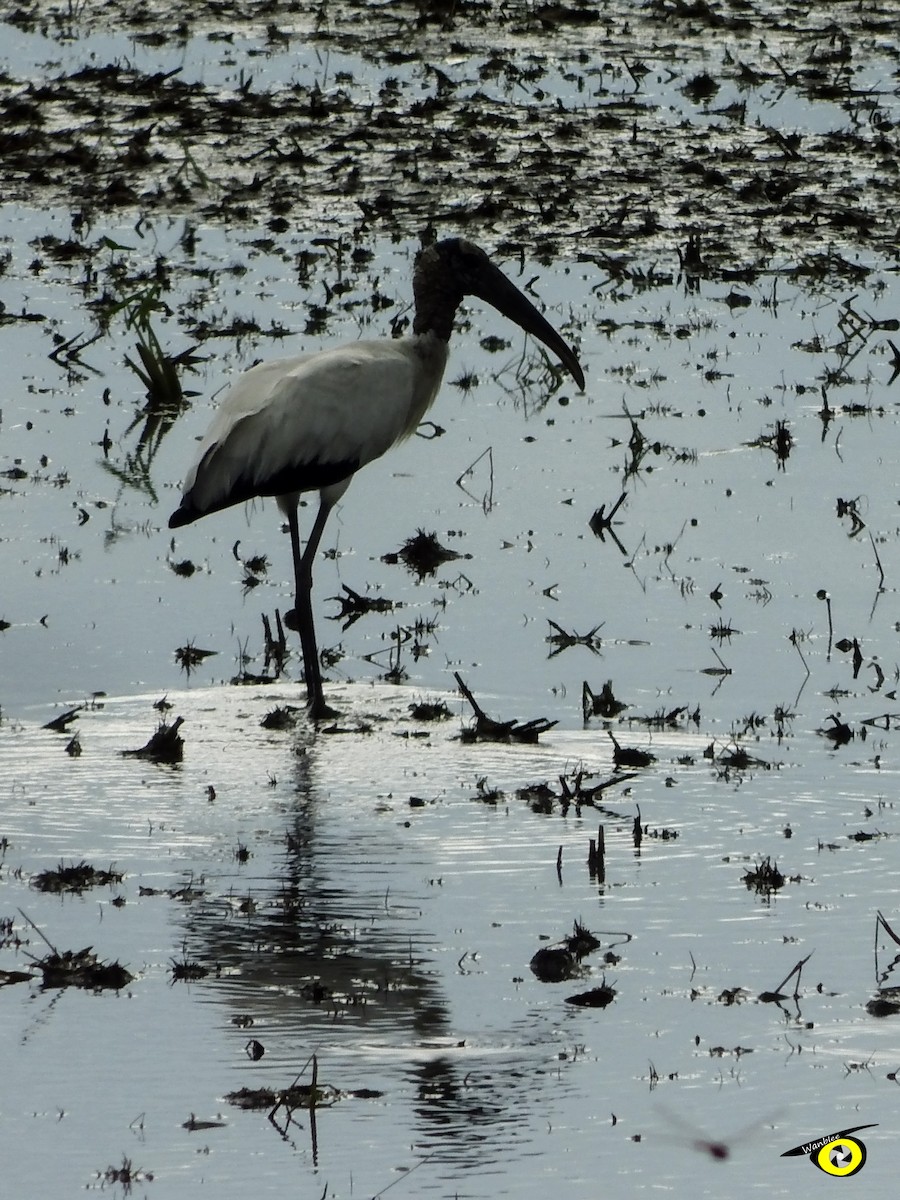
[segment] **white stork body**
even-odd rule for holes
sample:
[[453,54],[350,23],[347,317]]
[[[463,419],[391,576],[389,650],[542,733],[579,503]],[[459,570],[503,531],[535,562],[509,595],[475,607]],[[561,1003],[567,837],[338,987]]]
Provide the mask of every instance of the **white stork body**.
[[[312,565],[329,512],[348,487],[354,473],[413,432],[437,395],[448,355],[448,341],[456,308],[465,294],[479,295],[551,348],[582,389],[585,380],[573,352],[532,305],[474,244],[449,238],[419,253],[414,280],[416,315],[412,335],[397,339],[364,340],[311,354],[260,364],[244,373],[226,394],[184,482],[181,504],[168,520],[172,529],[256,496],[275,496],[288,519],[294,560],[296,600],[291,623],[300,632],[310,713],[317,718],[330,712],[324,701],[311,604]],[[319,490],[320,508],[305,549],[301,554],[297,514],[300,493]]]
[[178,514],[180,524],[256,496],[279,496],[328,487],[334,504],[342,495],[356,470],[384,454],[393,445],[413,433],[437,395],[448,354],[447,343],[430,333],[391,340],[366,340],[292,358],[261,363],[244,373],[227,393],[199,448],[196,462],[184,481],[184,498]]

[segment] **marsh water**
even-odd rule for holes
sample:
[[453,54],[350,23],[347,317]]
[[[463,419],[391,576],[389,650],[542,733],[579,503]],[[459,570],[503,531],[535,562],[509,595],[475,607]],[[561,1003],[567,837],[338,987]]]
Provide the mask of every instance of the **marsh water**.
[[[5,1052],[0,1114],[5,1193],[146,1195],[495,1196],[797,1193],[820,1175],[792,1146],[864,1124],[866,1194],[893,1195],[899,1120],[897,812],[900,314],[896,279],[897,5],[855,6],[620,4],[299,6],[178,15],[162,6],[1,7],[4,137],[1,218],[0,728],[2,972],[0,1024]],[[264,632],[289,605],[290,547],[272,502],[229,510],[172,535],[165,526],[193,451],[229,378],[260,359],[403,330],[409,318],[411,264],[428,225],[482,243],[577,349],[589,383],[581,395],[522,334],[475,301],[460,313],[443,390],[420,434],[359,474],[328,526],[316,572],[315,606],[336,723],[315,730],[304,721],[298,651],[277,668]],[[59,986],[39,969],[49,954],[87,948],[133,976],[122,988]],[[473,717],[454,672],[493,718],[556,722],[534,745],[467,741]],[[536,950],[559,947],[578,922],[599,940],[562,981],[541,981],[529,967]],[[174,766],[133,757],[164,719],[183,718],[184,759]],[[396,554],[421,529],[459,556],[420,577]],[[115,879],[66,894],[38,888],[41,872],[85,862]],[[138,343],[173,359],[182,394],[148,393]],[[277,1102],[316,1074],[316,1104]],[[346,611],[349,592],[384,605],[361,615]],[[622,710],[594,711],[607,682]],[[603,826],[603,869],[586,860]],[[446,720],[425,720],[421,703],[445,706]]]

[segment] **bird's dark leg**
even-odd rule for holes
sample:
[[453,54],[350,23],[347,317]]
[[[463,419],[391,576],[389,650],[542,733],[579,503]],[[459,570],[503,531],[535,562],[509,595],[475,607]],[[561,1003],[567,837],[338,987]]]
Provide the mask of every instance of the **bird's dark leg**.
[[292,506],[287,513],[292,546],[295,577],[295,606],[290,626],[299,632],[304,662],[304,673],[308,696],[308,709],[311,716],[317,720],[337,714],[324,701],[320,664],[316,641],[312,607],[312,567],[331,506],[322,500],[305,549],[301,554],[297,505]]

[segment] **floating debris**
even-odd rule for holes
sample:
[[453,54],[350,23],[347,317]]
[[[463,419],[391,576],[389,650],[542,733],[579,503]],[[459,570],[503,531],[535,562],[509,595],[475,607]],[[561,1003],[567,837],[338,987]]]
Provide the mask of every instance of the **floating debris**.
[[536,743],[540,735],[555,726],[558,722],[540,718],[521,723],[516,720],[501,722],[489,717],[480,707],[471,692],[458,673],[453,673],[460,690],[468,701],[475,713],[476,723],[474,728],[463,731],[461,737],[464,742],[475,742],[482,741],[501,742]]
[[595,715],[608,720],[614,719],[629,706],[625,703],[616,699],[613,693],[612,680],[607,680],[598,694],[592,691],[587,681],[583,681],[582,690],[582,707],[584,721]]
[[602,943],[595,935],[576,919],[573,926],[573,933],[567,936],[565,940],[566,948],[579,959],[599,948]]
[[215,655],[219,652],[212,650],[203,650],[189,643],[184,646],[177,648],[175,652],[176,660],[188,676],[198,666],[208,657]]
[[736,744],[733,749],[723,751],[716,760],[717,764],[727,770],[732,769],[738,771],[744,771],[760,767],[768,770],[771,765],[764,760],[750,755],[745,748]]
[[74,986],[90,990],[121,990],[131,982],[135,977],[117,962],[102,962],[89,946],[79,951],[53,952],[42,959],[35,959],[35,964],[42,973],[42,986],[47,989]]
[[12,971],[0,970],[0,987],[31,981],[33,977],[32,973],[13,970]]
[[401,562],[421,579],[435,574],[438,568],[446,562],[460,558],[464,556],[441,545],[435,533],[426,534],[421,528],[414,537],[407,539],[398,552],[384,555],[381,560],[390,565]]
[[153,1173],[133,1166],[132,1160],[123,1155],[121,1166],[117,1167],[111,1165],[102,1173],[98,1173],[97,1177],[101,1180],[101,1187],[107,1184],[115,1184],[119,1183],[123,1185],[124,1194],[128,1195],[136,1184],[153,1181],[154,1177]]
[[180,763],[183,758],[183,740],[177,731],[184,722],[183,718],[179,717],[171,725],[162,719],[158,728],[146,744],[141,749],[121,751],[123,757],[132,757],[150,760],[159,763]]
[[840,714],[830,714],[826,719],[834,723],[830,728],[818,729],[816,732],[830,740],[836,746],[844,745],[850,742],[854,736],[853,732],[849,725],[841,719]]
[[270,1111],[280,1106],[290,1109],[331,1106],[342,1094],[335,1088],[325,1085],[294,1084],[284,1089],[260,1088],[244,1088],[225,1094],[225,1101],[247,1111]]
[[656,761],[656,756],[650,752],[638,748],[624,747],[619,743],[611,731],[607,730],[607,734],[613,744],[613,760],[616,768],[623,767],[642,768],[650,765]]
[[[777,1003],[788,998],[799,999],[800,980],[803,967],[813,954],[811,953],[797,962],[789,973],[773,991],[767,991],[760,994],[759,1000],[764,1003]],[[785,993],[784,988],[795,976],[795,983],[792,995]]]
[[408,706],[412,719],[421,722],[431,722],[451,719],[452,713],[444,700],[431,702],[424,701],[412,703]]
[[769,857],[765,857],[753,870],[747,872],[742,878],[748,890],[754,890],[760,894],[770,895],[784,886],[786,879]]
[[226,1122],[220,1119],[213,1120],[196,1118],[195,1114],[191,1113],[190,1118],[181,1124],[183,1128],[191,1132],[203,1131],[225,1127]]
[[285,705],[279,706],[265,714],[260,723],[261,727],[269,730],[284,731],[293,729],[302,715],[302,710],[296,706]]
[[92,990],[120,990],[133,980],[134,976],[117,962],[109,963],[101,962],[90,946],[76,952],[70,951],[60,952],[26,913],[19,909],[20,915],[37,935],[50,948],[50,954],[40,959],[23,949],[23,953],[33,961],[43,976],[42,984],[43,988],[58,988],[74,986]]
[[341,611],[334,619],[344,621],[343,627],[345,631],[364,615],[371,612],[386,613],[393,612],[399,605],[385,597],[375,597],[365,596],[355,591],[346,584],[342,584],[343,595],[329,597],[341,605]]
[[575,919],[572,933],[565,938],[562,945],[544,947],[538,950],[532,957],[529,965],[532,972],[541,982],[558,982],[569,979],[578,973],[581,960],[590,953],[599,948],[602,942],[583,925]]
[[207,977],[210,973],[209,969],[198,962],[187,957],[184,951],[181,959],[170,959],[173,984],[178,981],[187,982],[199,980]]
[[[866,1010],[872,1017],[881,1018],[897,1015],[900,1011],[900,987],[893,987],[879,990],[878,994],[867,1002]],[[888,1078],[893,1078],[889,1074]]]
[[581,1007],[605,1008],[613,1001],[616,995],[616,989],[604,982],[599,986],[565,998],[566,1003]]
[[85,709],[86,705],[79,705],[74,708],[70,709],[54,718],[43,726],[44,729],[56,732],[64,733],[68,731],[68,725],[77,718],[79,713]]
[[56,869],[49,869],[39,872],[31,881],[31,885],[40,891],[52,893],[80,893],[90,888],[100,886],[107,886],[123,882],[123,873],[112,870],[97,870],[83,860],[79,863],[66,866],[61,862]]
[[559,982],[570,979],[578,971],[578,963],[575,955],[564,947],[545,947],[538,950],[532,957],[529,964],[532,973],[542,982]]
[[546,641],[554,647],[547,656],[551,659],[565,650],[575,646],[583,646],[595,654],[600,654],[602,642],[596,635],[598,630],[602,628],[605,622],[595,626],[585,634],[580,634],[564,630],[560,625],[548,618],[548,623],[553,631],[547,636]]

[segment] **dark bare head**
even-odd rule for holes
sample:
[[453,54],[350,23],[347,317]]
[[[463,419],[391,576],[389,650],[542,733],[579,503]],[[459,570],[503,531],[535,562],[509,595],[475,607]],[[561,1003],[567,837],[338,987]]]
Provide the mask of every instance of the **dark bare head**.
[[415,333],[433,332],[444,340],[449,340],[456,310],[465,295],[473,295],[485,301],[524,330],[544,343],[556,355],[582,391],[585,385],[583,372],[573,351],[521,291],[491,262],[486,253],[473,243],[461,238],[448,238],[423,249],[417,257],[413,286],[416,306]]

